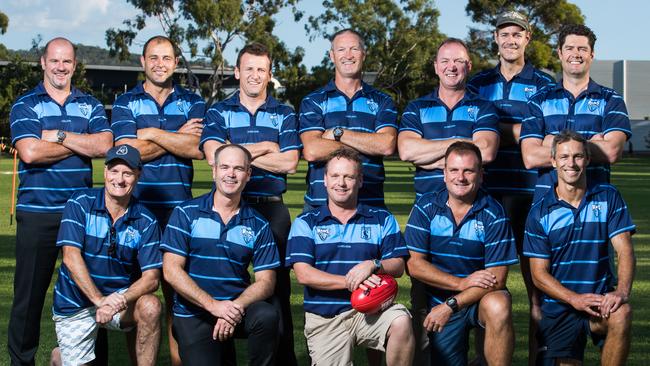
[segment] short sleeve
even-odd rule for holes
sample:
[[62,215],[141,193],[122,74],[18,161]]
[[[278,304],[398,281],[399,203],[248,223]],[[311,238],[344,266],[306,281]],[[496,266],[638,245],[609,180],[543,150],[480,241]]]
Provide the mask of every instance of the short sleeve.
[[203,146],[206,141],[212,140],[217,141],[220,143],[224,143],[227,139],[227,133],[224,119],[219,108],[219,103],[217,103],[210,107],[205,114],[204,125],[199,146],[199,149],[203,150]]
[[164,252],[170,252],[185,257],[189,256],[191,236],[191,222],[183,207],[177,206],[172,212],[167,225],[161,239],[160,250]]
[[520,137],[520,141],[529,138],[544,139],[545,135],[544,120],[543,112],[539,103],[540,103],[538,98],[533,97],[527,104],[528,110],[528,116],[522,119],[522,123]]
[[112,132],[111,128],[106,115],[104,106],[97,100],[93,100],[93,107],[88,123],[88,127],[89,133]]
[[14,144],[19,140],[25,138],[33,138],[40,139],[42,135],[42,124],[34,110],[25,102],[25,97],[14,104],[11,109],[10,116],[10,127],[12,139],[12,144]]
[[432,219],[427,211],[422,206],[423,200],[421,197],[412,209],[407,224],[404,235],[406,244],[408,250],[429,255],[430,249],[430,224]]
[[423,135],[423,128],[417,103],[415,101],[411,101],[407,106],[402,115],[401,120],[399,132],[408,131],[414,132],[420,135]]
[[526,221],[525,228],[523,248],[523,254],[528,257],[532,257],[550,259],[551,255],[551,246],[547,235],[543,229],[541,224],[536,217],[539,215],[533,214],[534,210],[532,210],[529,214]]
[[111,119],[111,129],[112,129],[115,141],[125,138],[137,138],[137,127],[135,118],[132,111],[129,107],[129,97],[130,93],[124,94],[117,99],[113,105]]
[[495,105],[491,102],[486,101],[480,105],[478,115],[474,124],[472,133],[478,133],[476,132],[486,131],[493,132],[497,134],[499,133],[498,125],[499,119]]
[[385,220],[382,230],[381,253],[382,255],[381,260],[408,256],[408,251],[405,244],[404,239],[396,219],[392,214],[388,214]]
[[188,112],[187,118],[190,119],[196,118],[203,119],[206,113],[206,104],[204,100],[200,96],[195,94],[191,94],[190,102],[191,106]]
[[608,212],[607,223],[608,237],[611,238],[623,232],[631,232],[632,234],[636,231],[636,227],[633,223],[626,204],[618,191],[612,189],[608,194]]
[[509,220],[501,210],[500,215],[490,222],[485,229],[485,268],[516,264],[518,260],[515,243],[515,239],[513,234]]
[[80,200],[86,195],[83,193],[75,195],[66,202],[60,226],[56,243],[57,247],[71,246],[83,249],[85,241],[86,213]]
[[280,266],[278,250],[268,223],[264,225],[258,234],[254,245],[253,258],[253,272],[272,269]]
[[287,249],[286,266],[289,267],[295,263],[299,262],[303,262],[313,266],[315,265],[315,244],[313,236],[313,233],[308,224],[303,218],[298,217],[294,221],[291,228],[287,244]]
[[397,110],[392,99],[386,95],[383,100],[378,112],[377,113],[375,121],[375,131],[379,130],[386,127],[391,127],[397,129]]
[[606,104],[604,112],[604,117],[602,130],[604,134],[615,131],[620,131],[625,133],[628,139],[631,137],[631,127],[629,118],[625,103],[622,97],[616,93],[613,92]]
[[299,133],[301,134],[305,132],[314,130],[319,131],[324,131],[323,110],[321,106],[318,102],[315,95],[308,95],[302,100],[300,108],[299,127]]
[[159,226],[157,220],[152,220],[142,232],[140,240],[140,246],[138,250],[138,261],[142,272],[152,269],[158,269],[162,267],[162,255],[159,247],[160,243],[161,235]]
[[286,107],[282,116],[283,120],[279,136],[279,140],[280,152],[284,152],[301,148],[301,144],[298,133],[298,121],[295,113],[290,107]]

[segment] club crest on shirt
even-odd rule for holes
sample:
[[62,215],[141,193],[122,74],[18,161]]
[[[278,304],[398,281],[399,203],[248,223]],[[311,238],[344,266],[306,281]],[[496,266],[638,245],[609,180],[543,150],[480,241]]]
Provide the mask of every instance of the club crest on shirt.
[[92,108],[89,104],[85,103],[81,103],[77,105],[80,111],[84,116],[85,117],[89,115],[92,109]]
[[477,111],[478,113],[478,108],[474,106],[470,106],[467,108],[467,112],[470,119],[474,120],[476,119]]
[[370,228],[368,228],[364,226],[361,230],[361,239],[365,240],[369,240],[371,236]]
[[372,99],[368,99],[367,102],[368,107],[371,112],[373,113],[377,112],[378,108],[378,104],[373,100]]
[[277,114],[273,113],[269,115],[269,118],[271,122],[274,127],[277,127],[279,122],[278,123],[279,116]]
[[127,243],[132,241],[135,239],[136,233],[135,229],[133,227],[129,226],[126,231],[125,236],[125,240]]
[[524,92],[527,99],[529,99],[536,91],[536,87],[532,86],[528,86],[524,87]]
[[184,112],[184,104],[182,100],[178,100],[176,103],[177,107],[180,112]]
[[478,221],[476,221],[474,225],[474,229],[479,236],[483,234],[484,230],[484,226],[482,222]]
[[599,217],[600,215],[601,209],[601,205],[597,203],[593,203],[591,206],[592,211],[595,217]]
[[252,228],[248,227],[242,227],[241,232],[242,237],[247,244],[251,242],[253,240],[254,234]]
[[592,99],[590,99],[587,103],[587,104],[589,111],[593,112],[594,111],[598,108],[600,104],[600,100]]
[[330,233],[330,232],[329,228],[316,228],[317,235],[318,235],[320,239],[324,241],[325,240],[329,237]]

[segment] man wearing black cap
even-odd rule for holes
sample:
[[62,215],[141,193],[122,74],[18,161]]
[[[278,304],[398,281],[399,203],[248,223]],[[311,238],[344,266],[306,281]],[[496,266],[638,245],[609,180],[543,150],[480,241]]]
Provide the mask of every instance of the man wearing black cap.
[[160,325],[161,303],[153,293],[158,287],[162,262],[159,249],[160,231],[154,216],[131,195],[138,181],[142,165],[139,151],[128,144],[110,148],[105,161],[104,176],[105,187],[83,190],[72,196],[65,207],[56,245],[62,248],[63,258],[54,292],[53,314],[59,347],[53,351],[53,364],[73,365],[84,364],[95,359],[95,340],[99,326],[114,330],[127,331],[136,328],[137,340],[132,363],[139,365],[155,365],[160,341]]
[[[525,50],[531,39],[531,27],[525,15],[515,11],[507,11],[498,16],[494,33],[494,40],[498,47],[499,63],[493,68],[479,73],[469,81],[468,88],[484,98],[494,102],[499,118],[500,143],[496,159],[485,167],[484,187],[502,204],[511,222],[517,245],[518,253],[522,254],[525,220],[530,208],[538,172],[534,169],[527,170],[522,160],[521,149],[518,142],[523,119],[529,116],[527,102],[531,96],[554,81],[551,76],[537,69],[525,60]],[[528,258],[520,257],[520,263],[530,303],[529,353],[534,363],[536,350],[535,333],[536,325],[541,317],[539,298],[532,283]]]

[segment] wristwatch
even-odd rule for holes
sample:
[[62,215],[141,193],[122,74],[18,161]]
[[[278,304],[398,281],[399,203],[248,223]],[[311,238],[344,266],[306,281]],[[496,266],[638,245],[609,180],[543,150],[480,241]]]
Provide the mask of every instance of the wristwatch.
[[58,144],[62,144],[64,141],[66,137],[66,135],[65,131],[61,130],[58,130],[57,133],[57,142]]
[[333,131],[333,135],[336,142],[340,141],[342,136],[344,132],[344,129],[340,127],[336,127]]
[[373,259],[372,261],[374,266],[373,273],[377,273],[381,268],[381,261],[378,259]]
[[455,297],[450,297],[446,299],[445,304],[451,308],[453,312],[454,313],[458,312],[459,308],[457,300]]

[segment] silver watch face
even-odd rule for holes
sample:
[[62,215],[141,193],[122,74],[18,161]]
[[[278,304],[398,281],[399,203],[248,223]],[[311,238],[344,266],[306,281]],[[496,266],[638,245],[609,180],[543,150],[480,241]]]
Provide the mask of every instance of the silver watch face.
[[343,129],[339,127],[338,127],[334,129],[333,133],[335,137],[340,137],[343,133]]

